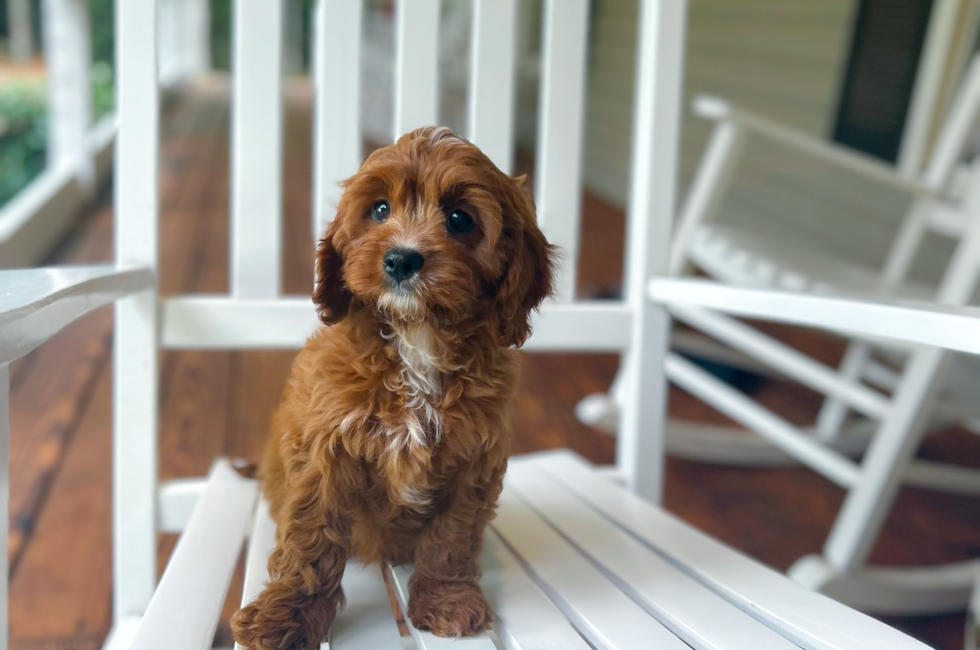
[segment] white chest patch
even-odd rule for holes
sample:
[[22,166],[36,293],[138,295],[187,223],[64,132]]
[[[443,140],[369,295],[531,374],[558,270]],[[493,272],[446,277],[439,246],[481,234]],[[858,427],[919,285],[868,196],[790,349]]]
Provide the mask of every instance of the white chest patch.
[[441,382],[443,371],[437,349],[437,342],[430,327],[424,324],[400,326],[388,338],[392,339],[401,361],[401,368],[393,385],[387,385],[388,389],[405,395],[407,409],[403,432],[390,432],[391,440],[388,446],[397,448],[408,443],[425,445],[427,441],[427,431],[431,431],[438,442],[440,434],[439,415],[434,405],[442,392]]

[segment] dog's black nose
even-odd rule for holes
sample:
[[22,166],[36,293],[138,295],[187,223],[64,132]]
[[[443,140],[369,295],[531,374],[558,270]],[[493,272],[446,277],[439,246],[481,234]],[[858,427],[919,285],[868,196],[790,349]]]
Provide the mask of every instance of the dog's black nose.
[[383,261],[384,268],[388,275],[397,282],[410,278],[420,271],[424,263],[424,258],[418,251],[410,249],[400,248],[396,248],[388,251],[385,255]]

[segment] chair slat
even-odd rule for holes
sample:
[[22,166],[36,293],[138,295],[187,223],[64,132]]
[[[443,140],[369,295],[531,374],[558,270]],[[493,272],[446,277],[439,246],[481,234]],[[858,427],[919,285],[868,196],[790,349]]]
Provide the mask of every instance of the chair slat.
[[265,499],[261,499],[257,505],[253,516],[252,527],[249,539],[242,596],[242,605],[246,605],[256,598],[263,588],[268,579],[268,560],[275,546],[275,538],[276,526],[269,513],[269,504]]
[[315,199],[313,228],[314,239],[318,240],[334,216],[342,191],[339,183],[356,172],[363,158],[360,122],[360,56],[363,2],[346,0],[318,0],[315,17],[315,51],[313,64],[316,90],[316,101],[314,110],[315,130]]
[[512,171],[514,148],[514,109],[516,0],[475,0],[474,6],[470,89],[468,104],[469,126],[468,138],[482,150],[499,169],[508,174]]
[[211,646],[225,596],[242,544],[245,538],[257,491],[257,481],[243,478],[223,459],[213,465],[208,486],[191,519],[185,532],[180,538],[154,596],[148,607],[131,646],[131,650],[208,650]]
[[[168,348],[225,349],[248,348],[257,349],[299,349],[320,324],[310,299],[286,298],[271,300],[240,300],[211,296],[184,296],[163,300],[162,346]],[[623,351],[630,343],[631,314],[627,305],[613,301],[594,301],[569,304],[547,303],[531,317],[535,333],[524,346],[525,350]]]
[[[157,535],[155,518],[157,458],[157,435],[158,297],[152,289],[120,300],[116,305],[113,346],[113,435],[114,439],[113,480],[113,608],[115,621],[144,612],[153,594],[157,575]],[[115,252],[117,266],[143,266],[155,271],[158,263],[159,161],[159,90],[157,80],[157,15],[155,2],[120,2],[116,4],[115,28],[116,48],[116,109],[119,131],[116,143],[114,171]]]
[[438,124],[438,68],[439,0],[397,0],[396,5],[397,35],[394,139],[419,127]]
[[403,643],[393,612],[382,572],[379,566],[363,566],[354,561],[347,564],[342,584],[346,598],[346,606],[336,619],[331,629],[329,650],[403,650]]
[[588,12],[588,0],[547,0],[545,7],[545,20],[543,42],[543,65],[539,108],[536,183],[536,199],[539,224],[551,243],[561,247],[563,260],[556,296],[561,301],[573,300],[579,246],[580,216],[580,193]]
[[[429,632],[419,630],[413,626],[406,615],[406,624],[418,650],[496,650],[496,646],[487,633],[457,639],[439,637]],[[408,612],[408,583],[413,571],[413,565],[390,566],[390,573],[397,597],[403,612]]]
[[689,647],[634,602],[608,579],[584,556],[521,500],[505,481],[497,516],[492,524],[493,528],[517,555],[535,579],[556,603],[579,631],[594,647],[606,650],[648,649],[654,647],[660,650],[685,650]]
[[507,475],[507,484],[528,504],[570,541],[611,574],[617,584],[675,634],[696,650],[798,650],[797,646],[746,614],[667,562],[620,528],[611,525],[609,521],[569,491],[565,486],[526,464],[514,463]]
[[494,630],[508,650],[589,650],[589,646],[575,630],[557,607],[540,589],[525,571],[517,559],[493,530],[488,530],[485,539],[485,546],[481,563],[483,574],[481,585],[487,598],[495,612]]
[[[883,299],[874,299],[829,295],[802,294],[790,291],[746,288],[725,285],[712,281],[693,279],[653,278],[648,285],[648,294],[653,301],[670,306],[675,304],[696,305],[734,315],[820,328],[868,338],[882,338],[940,347],[948,350],[980,354],[980,339],[977,335],[977,321],[980,316],[980,308],[958,305],[955,299],[942,304]],[[963,296],[958,291],[965,288],[962,283],[953,288],[956,298]],[[964,263],[970,263],[976,256],[965,256]]]
[[865,650],[876,648],[891,650],[927,650],[926,646],[869,617],[807,589],[716,541],[622,488],[596,475],[592,467],[571,452],[551,452],[513,461],[513,465],[525,464],[561,483],[583,500],[657,552],[678,568],[806,650]]
[[[352,649],[375,650],[402,650],[401,637],[391,608],[382,574],[377,567],[367,568],[352,560],[347,566],[342,583],[346,599],[346,606],[338,615],[331,629],[331,642],[322,644],[323,650],[343,650]],[[276,526],[270,516],[268,503],[263,499],[256,508],[248,550],[242,604],[248,604],[262,591],[268,579],[268,559],[274,549]],[[236,650],[244,650],[237,643]]]
[[120,269],[113,265],[96,265],[53,269],[21,269],[0,271],[0,284],[4,294],[0,296],[0,364],[8,363],[26,354],[67,325],[92,310],[126,296],[153,287],[154,275],[147,269]]
[[234,64],[232,119],[232,151],[231,288],[233,296],[245,298],[270,298],[279,295],[281,270],[282,156],[281,52],[283,25],[283,0],[265,0],[261,2],[234,2]]

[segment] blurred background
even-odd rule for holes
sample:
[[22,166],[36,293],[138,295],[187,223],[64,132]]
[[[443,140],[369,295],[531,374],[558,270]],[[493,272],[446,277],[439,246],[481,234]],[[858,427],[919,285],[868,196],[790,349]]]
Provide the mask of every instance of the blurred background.
[[[689,5],[679,188],[683,205],[714,126],[688,109],[696,95],[711,94],[811,138],[879,160],[910,180],[921,175],[977,45],[980,4],[974,0],[691,0]],[[109,459],[111,311],[101,309],[19,362],[12,370],[11,648],[98,649],[111,623]],[[0,0],[0,268],[112,260],[111,148],[115,134],[113,0]],[[233,0],[171,0],[160,2],[160,83],[165,90],[161,129],[161,289],[164,294],[228,292],[229,143],[233,20]],[[781,240],[805,243],[846,263],[881,266],[911,197],[777,142],[763,139],[745,148],[714,221],[749,233],[778,231]],[[581,299],[621,296],[638,8],[636,0],[591,0],[589,17],[582,173],[582,225],[577,294]],[[801,556],[820,550],[845,493],[833,483],[801,466],[735,467],[676,457],[668,463],[667,509],[782,572]],[[291,352],[167,352],[161,366],[161,478],[202,475],[216,454],[259,459],[268,420],[289,370]],[[518,407],[515,453],[568,446],[595,462],[612,462],[616,440],[600,422],[575,413],[584,398],[609,391],[619,364],[615,355],[528,355]],[[312,181],[312,0],[286,0],[284,24],[284,293],[308,294],[313,262],[310,222]],[[874,550],[873,561],[907,566],[966,560],[980,556],[980,510],[972,497],[905,488]],[[366,0],[363,24],[361,131],[367,149],[389,142],[393,127],[394,6],[390,0]],[[516,171],[533,175],[537,147],[542,15],[541,0],[520,0],[517,46]],[[465,134],[472,4],[463,0],[443,0],[440,27],[440,121]],[[712,372],[798,424],[813,420],[823,396],[784,379],[703,362]],[[980,445],[970,427],[956,421],[927,439],[919,457],[980,469]],[[939,649],[963,648],[963,614],[885,619]],[[934,285],[946,269],[955,241],[930,234],[915,257],[909,279]],[[840,362],[846,343],[814,332],[769,326],[765,331],[832,365]],[[730,421],[676,387],[670,394],[671,414],[709,425]],[[701,240],[692,257],[694,268],[710,272],[715,249]],[[978,370],[965,363],[958,380],[977,405]],[[980,141],[971,133],[968,159]],[[166,540],[161,567],[174,541]]]

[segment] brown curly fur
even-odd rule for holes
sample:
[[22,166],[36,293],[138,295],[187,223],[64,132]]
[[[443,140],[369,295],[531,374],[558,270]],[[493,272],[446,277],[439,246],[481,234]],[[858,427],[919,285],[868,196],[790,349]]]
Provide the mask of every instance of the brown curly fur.
[[[486,628],[494,616],[478,585],[478,559],[485,527],[494,514],[510,447],[509,409],[518,383],[520,346],[530,333],[529,314],[551,292],[553,250],[536,225],[533,201],[520,180],[503,175],[477,148],[446,129],[424,127],[373,153],[348,182],[336,215],[318,249],[318,283],[313,297],[324,324],[299,353],[275,416],[261,474],[277,525],[277,545],[269,561],[271,580],[258,598],[232,619],[236,641],[253,650],[317,648],[343,602],[341,580],[347,560],[354,556],[367,563],[415,561],[408,614],[413,624],[442,636],[470,635]],[[394,291],[382,267],[382,257],[391,247],[412,245],[424,255],[424,266],[409,292]],[[476,227],[463,236],[447,231],[446,216],[458,208],[470,213]],[[391,216],[384,223],[372,219],[372,206],[381,199],[390,202]]]

